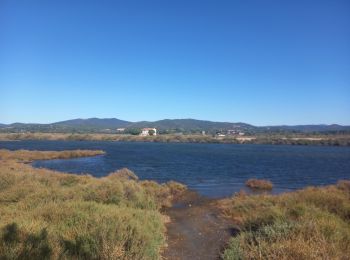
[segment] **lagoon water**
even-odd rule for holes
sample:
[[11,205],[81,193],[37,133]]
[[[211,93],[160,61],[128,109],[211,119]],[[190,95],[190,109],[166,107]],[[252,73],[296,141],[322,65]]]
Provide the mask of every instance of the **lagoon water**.
[[106,151],[106,155],[94,157],[62,160],[37,161],[32,164],[36,167],[41,167],[78,174],[88,173],[96,177],[100,177],[121,168],[126,167],[132,170],[142,179],[149,179],[164,182],[171,180],[179,181],[202,194],[211,197],[219,197],[228,196],[244,188],[245,181],[250,178],[261,178],[271,180],[275,185],[274,192],[288,191],[312,185],[321,185],[334,184],[340,179],[350,179],[350,147],[310,146],[260,145],[212,144],[172,143],[113,142],[87,141],[21,141],[7,142],[1,141],[0,147],[13,150],[18,149],[41,150],[92,149],[101,149]]

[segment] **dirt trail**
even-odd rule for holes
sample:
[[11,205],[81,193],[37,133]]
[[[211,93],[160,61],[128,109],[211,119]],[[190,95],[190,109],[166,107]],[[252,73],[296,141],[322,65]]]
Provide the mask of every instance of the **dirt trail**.
[[217,207],[215,201],[210,199],[201,197],[197,194],[193,192],[190,192],[171,208],[167,209],[165,213],[170,217],[171,221],[167,226],[168,246],[163,255],[164,258],[169,260],[180,259],[189,259],[194,260],[199,259],[203,260],[208,259],[219,259],[223,249],[229,239],[235,232],[230,223],[220,215],[220,211]]

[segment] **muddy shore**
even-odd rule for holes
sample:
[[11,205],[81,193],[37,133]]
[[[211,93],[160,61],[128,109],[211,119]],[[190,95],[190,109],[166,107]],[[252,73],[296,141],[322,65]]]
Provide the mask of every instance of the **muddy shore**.
[[188,191],[185,195],[180,198],[172,207],[164,210],[164,213],[170,217],[170,221],[167,225],[168,246],[163,253],[163,257],[170,260],[181,259],[219,259],[222,252],[230,237],[236,233],[232,223],[222,216],[215,199],[210,199],[199,195],[192,191]]

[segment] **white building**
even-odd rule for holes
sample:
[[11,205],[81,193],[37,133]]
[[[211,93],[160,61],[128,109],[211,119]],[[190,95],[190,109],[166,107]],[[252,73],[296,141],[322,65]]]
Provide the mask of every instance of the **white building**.
[[237,130],[227,130],[227,134],[230,135],[237,135],[241,136],[245,135],[245,133],[241,131]]
[[238,131],[231,129],[229,130],[227,130],[227,134],[230,135],[234,135],[238,134]]
[[151,131],[152,131],[154,136],[157,135],[157,129],[155,128],[143,128],[141,134],[140,132],[140,136],[147,136],[151,135],[150,132]]

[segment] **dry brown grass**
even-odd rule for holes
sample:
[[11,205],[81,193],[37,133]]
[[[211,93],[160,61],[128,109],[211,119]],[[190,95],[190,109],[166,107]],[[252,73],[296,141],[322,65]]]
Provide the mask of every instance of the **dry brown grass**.
[[268,180],[256,179],[250,179],[246,181],[245,185],[250,188],[252,189],[261,190],[270,190],[274,187],[273,186],[272,182]]

